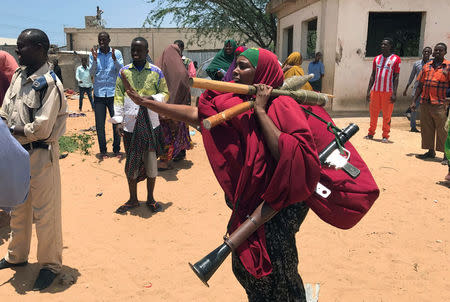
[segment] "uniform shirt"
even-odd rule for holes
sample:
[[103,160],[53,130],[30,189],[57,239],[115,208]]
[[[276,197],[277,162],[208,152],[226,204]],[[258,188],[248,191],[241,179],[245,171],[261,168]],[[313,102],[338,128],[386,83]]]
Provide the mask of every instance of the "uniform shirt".
[[435,69],[432,64],[433,60],[424,65],[423,68],[418,77],[418,81],[423,84],[423,86],[420,103],[442,104],[446,97],[446,93],[450,86],[450,61],[444,59],[441,65]]
[[373,68],[376,72],[374,85],[372,87],[371,91],[382,92],[392,92],[393,84],[393,75],[400,73],[400,66],[401,60],[399,56],[392,54],[386,58],[381,54],[374,58],[373,63]]
[[[137,92],[140,96],[152,96],[156,101],[165,102],[168,98],[168,88],[162,71],[156,66],[147,62],[146,63],[142,70],[138,70],[132,63],[122,68],[126,77],[130,84]],[[124,131],[133,132],[139,107],[126,95],[120,73],[117,79],[114,100],[114,117],[110,120],[114,123],[124,123]],[[149,117],[153,128],[160,126],[158,114],[148,109]]]
[[314,77],[308,82],[314,82],[320,80],[322,75],[324,75],[324,67],[323,63],[319,61],[317,62],[313,62],[310,62],[308,66],[308,74],[314,74]]
[[[85,68],[81,65],[77,67],[76,72],[76,79],[79,86],[85,88],[92,88],[92,83],[90,73],[90,67],[88,66]],[[82,81],[82,83],[78,83],[81,81]]]
[[[25,136],[15,136],[21,145],[36,141],[43,141],[47,143],[52,143],[57,142],[60,136],[64,133],[65,129],[67,114],[67,103],[63,93],[63,87],[60,81],[55,82],[50,74],[49,64],[46,63],[30,76],[27,77],[25,69],[19,68],[14,75],[10,86],[5,96],[4,102],[0,110],[0,117],[6,120],[8,127],[15,125],[24,126],[24,130]],[[32,88],[33,82],[41,76],[45,76],[48,86],[46,92],[41,101],[40,94]],[[30,107],[33,111],[34,121],[30,115]]]
[[417,79],[417,78],[423,67],[423,66],[427,63],[422,60],[419,60],[414,63],[410,76],[410,77],[407,84],[408,86],[415,80],[416,80],[413,87],[412,92],[412,96],[416,95],[415,94],[415,90],[417,89],[419,82]]
[[30,161],[29,154],[18,142],[11,134],[4,121],[0,118],[0,193],[0,208],[8,210],[24,202],[28,194],[30,182]]
[[116,79],[118,75],[119,70],[122,68],[124,63],[122,55],[120,51],[116,49],[115,52],[116,59],[115,62],[112,58],[112,48],[110,48],[109,52],[105,54],[98,50],[97,60],[94,61],[91,53],[89,59],[90,72],[91,76],[94,76],[94,96],[101,97],[113,97],[114,95]]

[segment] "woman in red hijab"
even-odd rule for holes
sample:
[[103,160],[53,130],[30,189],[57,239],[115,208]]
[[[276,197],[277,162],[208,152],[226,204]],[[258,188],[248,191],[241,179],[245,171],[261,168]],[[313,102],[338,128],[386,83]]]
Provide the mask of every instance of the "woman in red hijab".
[[[257,88],[254,111],[244,113],[209,131],[202,128],[203,141],[211,165],[216,177],[225,193],[227,203],[233,211],[230,219],[228,232],[232,233],[263,200],[279,213],[259,229],[233,253],[233,272],[246,291],[249,301],[306,301],[304,287],[297,269],[298,260],[295,236],[308,211],[308,206],[303,202],[312,195],[320,176],[320,164],[313,135],[309,126],[307,118],[301,108],[292,98],[284,96],[275,98],[270,97],[271,88],[283,85],[283,73],[276,56],[269,51],[262,49],[248,49],[237,58],[237,66],[233,73],[233,81],[244,84],[255,84]],[[163,104],[142,98],[132,91],[126,92],[136,103],[147,107],[161,114],[200,126],[203,119],[247,100],[247,96],[230,93],[219,93],[215,91],[205,91],[200,98],[198,108],[179,105]]]

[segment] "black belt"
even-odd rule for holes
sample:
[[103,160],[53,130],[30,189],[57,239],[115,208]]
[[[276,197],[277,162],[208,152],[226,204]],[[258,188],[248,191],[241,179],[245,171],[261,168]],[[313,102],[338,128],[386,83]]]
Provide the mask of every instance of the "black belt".
[[45,149],[49,150],[49,144],[48,144],[41,142],[35,141],[37,142],[34,142],[22,145],[22,146],[25,150],[29,151],[33,149],[39,149],[37,148]]

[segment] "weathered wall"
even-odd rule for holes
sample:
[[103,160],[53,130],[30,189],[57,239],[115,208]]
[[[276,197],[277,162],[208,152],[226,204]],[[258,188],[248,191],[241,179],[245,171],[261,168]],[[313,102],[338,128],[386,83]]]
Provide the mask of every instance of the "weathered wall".
[[[365,53],[368,25],[369,11],[384,12],[395,12],[399,11],[406,12],[425,12],[423,42],[419,47],[432,46],[439,42],[450,44],[450,20],[447,15],[450,10],[450,0],[438,0],[431,2],[416,0],[371,0],[359,1],[339,0],[338,41],[336,49],[342,48],[342,57],[340,62],[336,64],[336,73],[334,83],[334,93],[337,97],[333,105],[333,110],[361,110],[368,109],[368,105],[364,100],[372,68],[373,58],[366,58]],[[395,107],[395,111],[404,111],[410,102],[410,97],[403,97],[402,93],[407,83],[413,64],[420,57],[402,57],[399,85],[398,92],[398,101]]]
[[[306,51],[306,45],[304,41],[302,41],[302,34],[307,28],[305,30],[305,22],[320,16],[321,12],[321,2],[315,2],[315,3],[295,12],[284,17],[279,19],[279,26],[278,30],[279,42],[277,46],[277,53],[280,58],[283,62],[289,54],[287,53],[286,40],[287,38],[284,33],[287,28],[293,27],[294,31],[293,40],[293,51],[298,51],[305,55]],[[320,32],[321,26],[321,18],[318,18],[317,27],[318,34]]]
[[[146,38],[149,43],[149,55],[155,60],[160,57],[164,49],[175,40],[179,39],[185,41],[185,51],[212,50],[222,49],[224,41],[218,40],[201,40],[199,46],[196,42],[192,45],[187,44],[188,39],[195,34],[187,30],[182,31],[175,28],[163,28],[159,29],[149,28],[106,28],[104,31],[108,32],[111,38],[110,47],[129,47],[133,38],[140,36]],[[66,38],[68,49],[73,50],[90,50],[93,46],[98,44],[98,33],[103,30],[93,29],[65,28]]]
[[[426,2],[418,0],[326,0],[306,5],[300,1],[283,1],[277,0],[273,2],[283,2],[276,7],[269,4],[280,19],[278,28],[279,42],[277,49],[277,54],[284,59],[287,55],[283,38],[284,29],[290,26],[294,26],[294,51],[307,51],[301,40],[304,22],[313,18],[318,17],[318,34],[317,51],[322,51],[324,55],[323,59],[326,74],[323,80],[323,91],[337,96],[334,100],[332,110],[337,111],[355,111],[368,110],[368,104],[364,101],[371,72],[373,58],[365,58],[369,12],[424,12],[422,34],[420,48],[427,46],[433,46],[440,41],[450,45],[450,20],[447,15],[450,10],[450,0],[438,0],[431,2]],[[410,97],[403,97],[402,93],[405,87],[414,62],[421,57],[402,57],[399,87],[397,92],[398,100],[394,111],[404,111],[410,102]],[[302,63],[305,71],[309,60]],[[297,6],[297,11],[292,7]]]

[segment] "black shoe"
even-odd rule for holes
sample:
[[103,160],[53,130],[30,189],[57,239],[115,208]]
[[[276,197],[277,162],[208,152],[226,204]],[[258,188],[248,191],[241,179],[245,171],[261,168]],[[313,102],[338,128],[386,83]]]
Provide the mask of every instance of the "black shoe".
[[425,159],[434,158],[435,156],[435,152],[434,150],[430,150],[423,154],[417,155],[416,154],[416,158],[421,159]]
[[0,260],[0,270],[3,269],[15,267],[19,267],[27,265],[28,263],[27,261],[19,263],[11,263],[7,262],[4,258]]
[[410,132],[420,133],[420,131],[416,128],[411,128]]
[[373,135],[368,135],[364,137],[364,139],[373,140]]
[[54,280],[56,278],[57,274],[48,269],[44,268],[40,270],[38,277],[35,282],[33,287],[33,291],[40,291],[50,286]]

